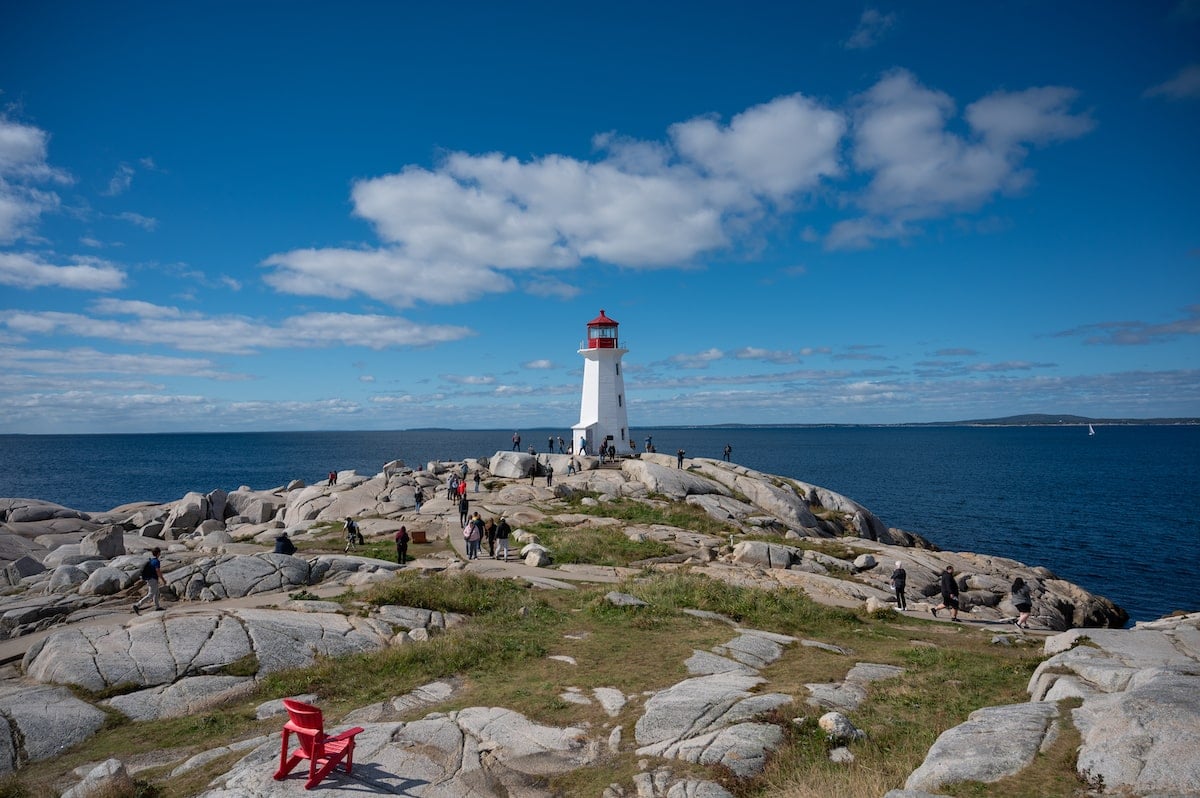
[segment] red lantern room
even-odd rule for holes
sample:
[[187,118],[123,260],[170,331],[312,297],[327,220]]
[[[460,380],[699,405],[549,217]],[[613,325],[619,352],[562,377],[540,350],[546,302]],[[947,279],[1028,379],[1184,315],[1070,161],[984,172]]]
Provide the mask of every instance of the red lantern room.
[[587,324],[587,349],[594,349],[601,348],[610,349],[618,348],[618,323],[605,315],[605,311],[601,308],[599,316]]

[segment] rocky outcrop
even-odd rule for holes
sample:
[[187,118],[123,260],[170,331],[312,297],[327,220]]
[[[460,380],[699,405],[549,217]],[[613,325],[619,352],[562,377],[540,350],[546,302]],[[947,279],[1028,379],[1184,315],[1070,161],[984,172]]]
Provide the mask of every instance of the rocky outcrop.
[[0,773],[8,772],[27,764],[50,758],[86,739],[96,732],[105,721],[105,713],[77,698],[66,687],[13,683],[2,683],[0,687],[0,715],[6,722],[0,724]]

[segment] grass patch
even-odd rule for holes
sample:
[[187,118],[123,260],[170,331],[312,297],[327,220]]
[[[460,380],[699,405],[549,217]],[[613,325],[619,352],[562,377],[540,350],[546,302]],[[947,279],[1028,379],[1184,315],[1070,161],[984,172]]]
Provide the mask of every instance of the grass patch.
[[606,566],[626,566],[636,561],[675,554],[677,550],[662,542],[650,540],[640,541],[632,540],[618,529],[603,527],[562,527],[552,522],[540,522],[526,528],[539,536],[539,540],[550,549],[556,564],[586,564]]
[[595,504],[583,504],[578,496],[567,502],[571,512],[589,515],[619,519],[629,524],[659,524],[677,527],[705,534],[724,537],[739,532],[738,528],[712,518],[701,508],[681,502],[665,500],[660,503],[651,501],[638,501],[626,498]]

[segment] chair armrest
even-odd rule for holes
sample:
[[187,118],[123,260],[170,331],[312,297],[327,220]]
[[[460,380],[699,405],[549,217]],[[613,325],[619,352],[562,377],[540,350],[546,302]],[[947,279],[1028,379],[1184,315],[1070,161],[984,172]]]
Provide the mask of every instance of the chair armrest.
[[336,735],[323,737],[320,741],[323,745],[332,742],[340,741],[344,739],[350,738],[366,730],[362,727],[354,727],[354,728],[344,731]]

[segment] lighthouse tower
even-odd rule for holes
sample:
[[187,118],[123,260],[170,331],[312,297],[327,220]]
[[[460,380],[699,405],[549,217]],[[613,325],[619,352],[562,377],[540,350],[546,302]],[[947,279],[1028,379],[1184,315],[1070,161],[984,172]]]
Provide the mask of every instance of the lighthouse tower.
[[630,449],[623,375],[621,369],[621,358],[628,350],[620,347],[618,336],[618,323],[605,315],[603,308],[598,317],[587,323],[587,340],[577,352],[585,358],[580,419],[572,428],[575,451],[580,453],[582,448],[592,455],[600,453],[602,446],[613,445],[618,453],[626,453]]

